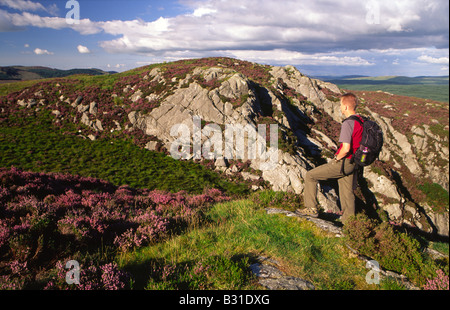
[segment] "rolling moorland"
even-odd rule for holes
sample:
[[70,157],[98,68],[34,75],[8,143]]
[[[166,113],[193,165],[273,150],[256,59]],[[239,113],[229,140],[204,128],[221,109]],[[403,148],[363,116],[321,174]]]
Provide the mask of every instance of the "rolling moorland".
[[335,84],[341,89],[354,90],[381,91],[405,96],[416,97],[445,102],[449,102],[449,80],[448,76],[443,76],[433,77],[429,76],[425,77],[384,76],[378,77],[356,76],[330,77],[324,77],[326,76],[317,78]]
[[[366,282],[368,268],[348,247],[376,260],[383,269],[402,274],[419,289],[448,289],[448,103],[370,91],[355,91],[361,100],[359,112],[377,120],[385,133],[385,146],[379,161],[365,171],[365,177],[356,193],[359,215],[342,228],[345,236],[338,238],[306,220],[267,213],[269,207],[293,211],[302,206],[302,178],[307,170],[331,158],[337,145],[340,117],[336,104],[342,91],[335,85],[305,76],[292,66],[273,67],[227,58],[207,58],[151,65],[120,73],[95,76],[81,75],[0,85],[0,289],[220,289],[266,289],[249,267],[266,257],[276,261],[285,274],[310,281],[317,290],[399,290],[408,288],[401,279],[385,276],[378,285]],[[174,139],[169,133],[173,124],[192,121],[192,115],[201,115],[203,128],[209,124],[279,124],[279,164],[274,171],[259,170],[261,162],[248,160],[174,160],[168,151]],[[339,226],[339,205],[334,182],[322,183],[319,198],[325,218]],[[74,259],[81,264],[80,285],[67,284],[65,263]]]
[[14,81],[21,81],[63,77],[80,74],[91,75],[101,75],[117,73],[113,71],[107,72],[97,69],[78,69],[62,70],[39,66],[5,66],[0,68],[0,83],[6,83]]

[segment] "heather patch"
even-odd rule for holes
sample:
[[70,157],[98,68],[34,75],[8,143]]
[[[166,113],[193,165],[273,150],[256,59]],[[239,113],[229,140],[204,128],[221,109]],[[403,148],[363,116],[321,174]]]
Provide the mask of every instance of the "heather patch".
[[392,124],[394,128],[403,134],[408,135],[411,131],[412,127],[425,124],[431,125],[435,124],[432,120],[436,121],[444,126],[449,125],[448,112],[448,107],[445,103],[406,96],[394,95],[383,92],[355,91],[354,92],[357,96],[363,99],[361,106],[362,109],[367,106],[370,110],[386,117],[392,120]]
[[[46,273],[55,267],[55,262],[68,260],[74,257],[82,261],[86,260],[84,268],[86,282],[80,288],[102,289],[125,288],[121,279],[124,275],[108,262],[103,265],[90,264],[86,256],[98,253],[100,245],[102,253],[118,254],[139,247],[160,242],[166,238],[201,220],[205,209],[213,203],[230,199],[219,190],[207,189],[200,195],[189,195],[185,192],[171,193],[158,190],[134,189],[127,186],[118,187],[102,180],[59,174],[50,174],[26,172],[15,168],[0,170],[1,215],[0,226],[0,273],[3,288],[26,288],[37,284],[34,279],[38,275],[43,279],[40,284],[47,283],[49,288],[61,288],[61,280],[59,276],[51,277]],[[106,281],[103,277],[115,277],[114,274],[119,278]],[[104,268],[114,269],[115,273],[107,273]],[[61,266],[57,264],[57,275],[61,273]]]

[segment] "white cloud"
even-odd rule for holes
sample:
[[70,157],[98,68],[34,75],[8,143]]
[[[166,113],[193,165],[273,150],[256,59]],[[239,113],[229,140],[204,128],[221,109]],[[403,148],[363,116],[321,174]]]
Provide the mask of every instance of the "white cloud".
[[80,45],[78,45],[77,48],[78,52],[82,54],[89,54],[90,52],[90,51],[87,47]]
[[38,55],[53,55],[54,53],[44,49],[36,48],[34,51],[35,54]]
[[55,29],[57,30],[67,28],[71,28],[83,35],[89,35],[96,34],[102,31],[101,25],[105,22],[93,22],[88,19],[82,19],[79,24],[68,24],[65,18],[57,17],[42,17],[36,14],[27,12],[17,13],[10,13],[0,9],[0,17],[5,21],[0,23],[0,32],[5,31],[18,30],[28,26],[43,28]]
[[276,49],[268,51],[249,50],[237,51],[226,51],[230,56],[255,62],[264,63],[272,63],[280,65],[285,65],[289,64],[294,65],[321,65],[344,66],[370,66],[374,64],[358,56],[350,56],[343,53],[326,53],[306,54],[294,51],[290,51],[282,49]]
[[10,8],[22,11],[36,11],[41,10],[46,11],[45,7],[42,4],[34,2],[27,0],[0,0],[0,5],[9,7]]
[[192,15],[196,17],[201,17],[205,15],[209,15],[217,12],[217,10],[203,7],[202,7],[195,9],[195,10]]
[[27,0],[0,0],[0,6],[5,6],[11,9],[22,11],[44,11],[48,13],[53,16],[57,15],[59,10],[56,4],[52,4],[47,7],[45,7],[40,3]]
[[449,57],[441,57],[437,58],[425,55],[421,55],[423,56],[418,57],[418,60],[428,63],[433,64],[449,64]]
[[127,65],[123,64],[117,64],[115,65],[107,64],[107,68],[111,68],[113,67],[118,69],[123,68]]

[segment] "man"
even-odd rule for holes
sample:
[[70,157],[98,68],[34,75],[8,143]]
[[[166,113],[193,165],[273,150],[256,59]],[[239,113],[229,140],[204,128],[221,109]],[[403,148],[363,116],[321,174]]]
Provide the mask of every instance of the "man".
[[[337,179],[338,181],[340,202],[343,213],[341,220],[343,224],[350,216],[355,215],[355,199],[353,191],[353,175],[354,165],[351,161],[352,156],[359,147],[362,135],[363,128],[359,122],[348,118],[353,115],[356,115],[356,109],[358,102],[357,98],[353,93],[349,93],[342,96],[340,102],[341,113],[346,117],[342,124],[339,140],[340,146],[333,160],[307,172],[305,179],[304,198],[305,209],[298,209],[297,213],[314,217],[318,217],[317,190],[317,185],[318,181],[332,179]],[[346,171],[344,175],[342,171]]]

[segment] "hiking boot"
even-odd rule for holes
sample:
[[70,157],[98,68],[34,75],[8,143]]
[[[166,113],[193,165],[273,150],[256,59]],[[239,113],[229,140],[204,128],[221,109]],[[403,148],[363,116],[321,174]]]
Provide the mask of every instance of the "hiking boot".
[[301,209],[297,209],[294,213],[300,216],[307,216],[311,217],[316,218],[319,216],[317,209],[308,208],[305,208]]

